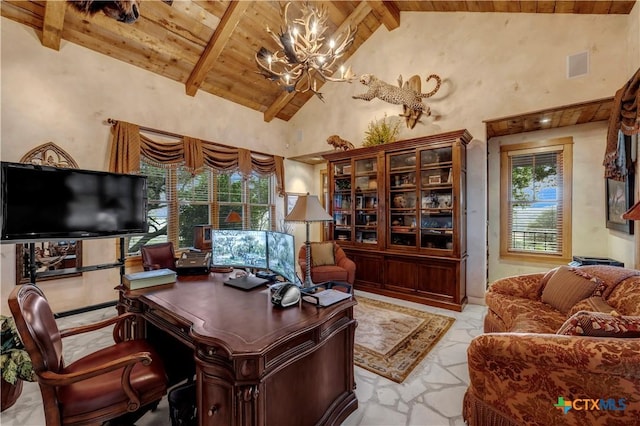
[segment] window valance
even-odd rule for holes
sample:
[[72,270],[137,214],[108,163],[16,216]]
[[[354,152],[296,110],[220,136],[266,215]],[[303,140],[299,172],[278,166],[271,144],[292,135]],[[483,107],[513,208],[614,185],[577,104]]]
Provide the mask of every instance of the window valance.
[[137,173],[140,169],[140,160],[142,156],[161,166],[166,166],[182,164],[192,173],[196,173],[206,166],[224,173],[239,171],[246,179],[254,172],[262,176],[274,174],[276,178],[276,191],[281,196],[285,195],[284,180],[284,157],[255,152],[242,148],[233,147],[185,136],[175,135],[179,140],[175,142],[158,142],[141,133],[141,129],[138,125],[121,121],[115,121],[113,128],[113,138],[109,168],[111,172],[126,173]]

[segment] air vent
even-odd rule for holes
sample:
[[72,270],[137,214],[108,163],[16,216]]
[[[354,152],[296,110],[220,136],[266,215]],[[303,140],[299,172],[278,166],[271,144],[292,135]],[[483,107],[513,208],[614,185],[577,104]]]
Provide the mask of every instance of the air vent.
[[567,78],[574,78],[583,76],[589,73],[589,51],[584,51],[567,57]]

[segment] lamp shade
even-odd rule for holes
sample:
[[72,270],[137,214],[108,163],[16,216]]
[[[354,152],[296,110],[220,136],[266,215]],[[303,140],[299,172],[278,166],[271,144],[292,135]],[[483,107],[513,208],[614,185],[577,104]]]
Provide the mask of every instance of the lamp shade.
[[284,221],[301,222],[314,222],[333,221],[333,217],[327,213],[320,203],[318,197],[314,195],[309,195],[307,192],[307,195],[303,195],[298,197],[297,201],[292,210],[285,218]]
[[636,203],[631,207],[631,208],[624,213],[623,212],[622,218],[628,220],[640,220],[640,201]]
[[232,210],[230,212],[225,219],[225,223],[241,223],[242,221],[242,217],[236,212]]

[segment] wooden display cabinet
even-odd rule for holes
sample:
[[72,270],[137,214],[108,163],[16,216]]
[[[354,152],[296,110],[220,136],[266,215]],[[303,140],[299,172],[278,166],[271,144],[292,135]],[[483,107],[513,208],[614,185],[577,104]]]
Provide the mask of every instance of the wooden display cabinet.
[[383,145],[326,154],[328,162],[329,210],[335,221],[330,226],[330,235],[342,246],[346,253],[357,265],[355,287],[376,293],[460,311],[466,302],[466,145],[473,139],[466,129],[442,134],[401,141]]

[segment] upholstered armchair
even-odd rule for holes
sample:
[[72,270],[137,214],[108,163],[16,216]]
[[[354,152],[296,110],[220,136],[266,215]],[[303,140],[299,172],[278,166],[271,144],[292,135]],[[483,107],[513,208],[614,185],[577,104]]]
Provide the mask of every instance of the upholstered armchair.
[[[353,285],[355,278],[356,266],[354,262],[348,258],[343,250],[339,245],[332,241],[318,243],[311,243],[311,278],[314,283],[319,283],[329,281],[342,281]],[[300,249],[298,257],[298,261],[304,277],[306,269],[306,247],[303,245]]]
[[545,273],[536,273],[503,278],[491,284],[485,296],[488,309],[484,325],[485,333],[472,340],[467,351],[470,382],[464,399],[463,416],[469,426],[624,425],[638,425],[640,417],[640,271],[612,266],[594,265],[577,268],[560,267]]
[[174,248],[172,242],[166,242],[164,243],[160,243],[147,245],[143,245],[141,248],[143,267],[145,271],[159,269],[168,269],[175,270],[176,268],[175,263],[176,261]]
[[[115,419],[121,424],[132,424],[149,409],[155,407],[167,390],[167,380],[163,363],[152,346],[142,339],[125,341],[121,338],[123,329],[136,318],[136,314],[128,313],[93,324],[60,331],[47,300],[40,288],[30,284],[14,288],[8,301],[18,331],[32,362],[41,391],[47,426],[98,424]],[[114,324],[114,344],[94,352],[68,364],[64,362],[62,341],[65,337],[93,331]]]

